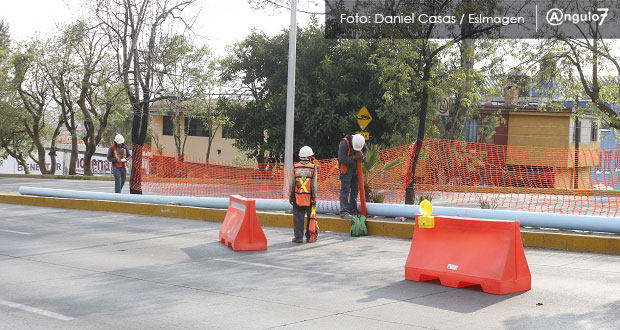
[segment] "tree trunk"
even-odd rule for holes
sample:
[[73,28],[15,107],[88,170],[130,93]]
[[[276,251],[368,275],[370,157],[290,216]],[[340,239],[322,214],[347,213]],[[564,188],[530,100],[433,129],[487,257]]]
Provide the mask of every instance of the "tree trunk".
[[30,174],[30,170],[29,170],[27,162],[24,158],[25,157],[21,156],[21,160],[20,160],[16,158],[18,165],[22,165],[25,174]]
[[55,144],[51,144],[53,145],[50,148],[50,153],[49,151],[50,159],[50,165],[49,174],[54,175],[56,170],[57,161],[56,160],[56,149]]
[[208,143],[206,156],[207,164],[209,163],[210,156],[211,150],[213,139],[213,137],[209,137],[208,139]]
[[84,155],[84,176],[91,176],[93,175],[92,170],[92,157],[96,149],[96,145],[89,139],[88,144],[87,142],[86,147]]
[[72,139],[71,144],[71,155],[69,163],[69,175],[76,175],[76,166],[78,159],[78,145],[77,134],[73,130],[71,134]]
[[[459,139],[463,125],[462,118],[468,114],[469,110],[462,102],[472,90],[471,79],[472,71],[474,67],[475,43],[474,39],[470,39],[466,38],[461,41],[460,46],[460,54],[461,58],[460,65],[465,74],[465,80],[462,87],[456,96],[456,100],[454,104],[454,113],[448,117],[446,128],[446,138],[454,140]],[[461,35],[467,36],[471,34],[474,26],[468,22],[461,26]],[[464,0],[463,3],[470,3],[470,0]]]
[[21,166],[24,170],[25,174],[30,174],[30,171],[27,165],[28,165],[26,159],[22,153],[21,152],[17,152],[13,150],[9,147],[7,146],[3,146],[3,148],[7,154],[14,158],[16,160],[17,164]]
[[415,192],[414,188],[416,169],[425,135],[426,120],[428,109],[429,93],[428,84],[430,81],[431,76],[432,58],[427,59],[423,70],[423,77],[422,81],[423,87],[421,95],[421,107],[418,116],[419,124],[417,137],[414,150],[412,157],[412,176],[411,181],[406,189],[405,204],[415,204]]
[[143,145],[141,145],[134,143],[132,150],[132,162],[130,182],[130,194],[142,194],[142,175],[141,167],[142,161],[142,153]]
[[40,142],[40,140],[38,134],[34,136],[36,140],[34,141],[36,145],[37,153],[37,158],[31,158],[38,164],[41,174],[50,174],[48,170],[47,171],[46,158],[46,151],[44,147]]

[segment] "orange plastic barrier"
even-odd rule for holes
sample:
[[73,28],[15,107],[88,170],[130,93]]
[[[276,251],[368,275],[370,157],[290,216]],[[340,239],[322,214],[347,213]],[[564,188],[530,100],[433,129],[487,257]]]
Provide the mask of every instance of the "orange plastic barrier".
[[220,241],[229,246],[235,251],[244,250],[267,250],[267,240],[263,231],[256,213],[255,201],[238,195],[230,195],[228,211],[219,232],[219,237]]
[[405,267],[405,279],[415,281],[423,281],[439,279],[442,285],[453,287],[462,287],[480,284],[484,292],[496,294],[507,294],[531,289],[531,275],[525,256],[521,239],[518,221],[496,221],[477,219],[435,216],[435,227],[428,229],[418,227],[418,215],[416,215],[416,225],[409,254]]

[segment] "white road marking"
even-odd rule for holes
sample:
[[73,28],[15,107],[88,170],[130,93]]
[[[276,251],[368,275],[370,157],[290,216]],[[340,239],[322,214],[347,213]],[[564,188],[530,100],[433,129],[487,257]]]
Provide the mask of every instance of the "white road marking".
[[60,314],[40,309],[33,307],[28,306],[3,300],[0,299],[0,305],[2,305],[17,309],[19,309],[48,317],[53,318],[60,320],[65,321],[73,320],[74,318],[70,317]]
[[209,260],[212,260],[225,262],[234,263],[248,265],[262,267],[279,269],[292,271],[309,273],[322,275],[337,276],[346,276],[343,274],[332,273],[326,272],[314,271],[296,268],[279,266],[257,263],[226,259],[213,258]]
[[15,233],[17,234],[28,235],[32,235],[32,233],[17,231],[10,230],[0,229],[1,232]]

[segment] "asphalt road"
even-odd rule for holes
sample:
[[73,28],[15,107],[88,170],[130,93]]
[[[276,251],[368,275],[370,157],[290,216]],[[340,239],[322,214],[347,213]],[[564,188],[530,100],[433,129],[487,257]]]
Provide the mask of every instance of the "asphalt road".
[[235,252],[217,240],[220,223],[113,213],[69,210],[0,204],[0,329],[81,329],[363,329],[617,329],[620,322],[620,256],[525,249],[532,275],[532,291],[501,296],[484,293],[477,287],[456,289],[442,286],[437,282],[413,282],[404,280],[404,266],[411,240],[376,237],[353,238],[343,234],[322,232],[317,243],[291,244],[292,228],[264,228],[269,244],[267,251]]

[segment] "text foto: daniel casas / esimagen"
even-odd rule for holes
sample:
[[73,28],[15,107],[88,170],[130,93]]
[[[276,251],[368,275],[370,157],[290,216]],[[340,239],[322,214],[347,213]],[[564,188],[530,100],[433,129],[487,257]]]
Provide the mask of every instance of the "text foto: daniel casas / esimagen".
[[492,24],[506,25],[515,24],[525,24],[525,18],[518,16],[485,16],[481,14],[464,14],[459,16],[449,15],[434,15],[422,14],[416,15],[415,13],[394,15],[377,14],[371,15],[361,15],[357,13],[355,14],[340,14],[340,24],[429,24]]

